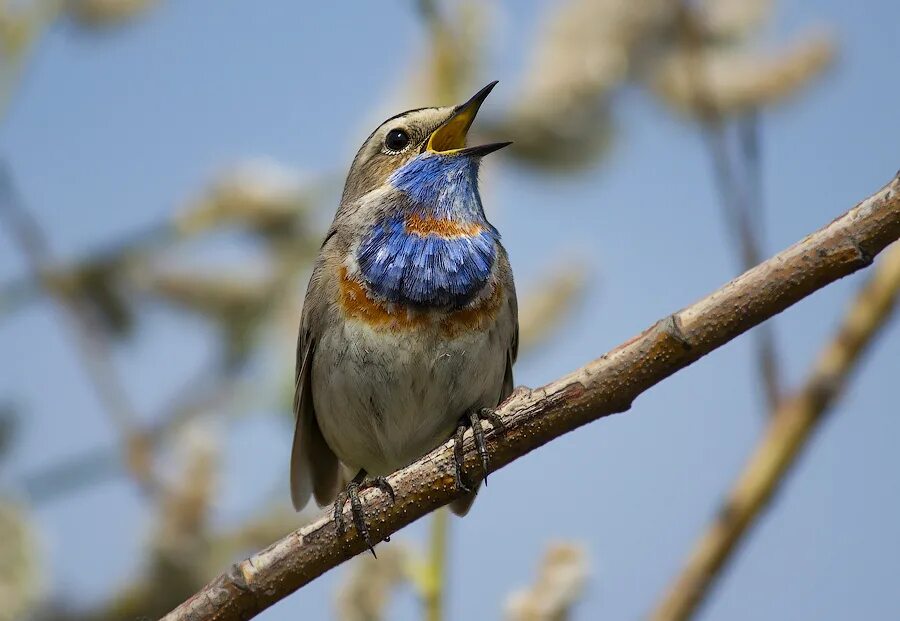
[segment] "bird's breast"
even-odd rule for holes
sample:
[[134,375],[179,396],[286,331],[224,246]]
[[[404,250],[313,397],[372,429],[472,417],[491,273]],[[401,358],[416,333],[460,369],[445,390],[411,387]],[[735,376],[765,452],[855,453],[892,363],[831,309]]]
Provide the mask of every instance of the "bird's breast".
[[487,221],[470,218],[440,216],[412,211],[405,213],[395,213],[375,223],[361,239],[353,257],[360,277],[368,289],[381,299],[394,304],[427,308],[457,309],[465,307],[481,293],[490,278],[496,257],[497,232]]
[[450,310],[429,309],[419,306],[387,301],[379,296],[369,288],[365,281],[350,273],[346,266],[340,266],[339,271],[339,281],[338,306],[345,320],[360,322],[377,332],[397,333],[421,331],[438,332],[442,338],[453,338],[462,334],[483,331],[493,325],[503,304],[505,292],[502,284],[496,281],[485,284],[479,296],[468,305]]

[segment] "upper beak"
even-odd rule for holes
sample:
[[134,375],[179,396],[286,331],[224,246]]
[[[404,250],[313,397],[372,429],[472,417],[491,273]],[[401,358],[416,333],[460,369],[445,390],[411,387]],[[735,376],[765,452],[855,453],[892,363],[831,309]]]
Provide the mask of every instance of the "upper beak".
[[467,133],[473,122],[482,104],[498,81],[493,81],[480,90],[466,102],[456,107],[450,117],[431,134],[426,146],[426,150],[437,153],[482,156],[509,145],[512,142],[505,142],[482,145],[465,148]]

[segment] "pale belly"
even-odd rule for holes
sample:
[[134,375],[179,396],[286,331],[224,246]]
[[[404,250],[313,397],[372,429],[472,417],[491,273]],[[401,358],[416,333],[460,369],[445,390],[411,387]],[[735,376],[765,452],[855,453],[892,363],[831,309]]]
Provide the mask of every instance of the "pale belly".
[[313,397],[317,420],[328,444],[342,462],[354,470],[364,469],[371,475],[385,475],[416,460],[451,437],[461,416],[472,408],[495,407],[500,400],[512,327],[493,325],[482,331],[461,333],[451,338],[430,327],[393,331],[376,331],[358,320],[335,323],[321,335],[316,347],[312,370]]

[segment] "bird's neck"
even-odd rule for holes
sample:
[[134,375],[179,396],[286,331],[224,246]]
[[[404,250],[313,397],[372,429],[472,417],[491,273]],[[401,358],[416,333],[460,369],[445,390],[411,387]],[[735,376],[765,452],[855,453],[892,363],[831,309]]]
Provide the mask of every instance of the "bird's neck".
[[469,303],[488,282],[496,255],[499,233],[485,218],[477,185],[478,162],[465,157],[430,155],[417,157],[392,175],[389,182],[397,192],[395,200],[382,218],[369,230],[360,243],[356,257],[365,282],[374,293],[390,302],[421,307],[457,308]]

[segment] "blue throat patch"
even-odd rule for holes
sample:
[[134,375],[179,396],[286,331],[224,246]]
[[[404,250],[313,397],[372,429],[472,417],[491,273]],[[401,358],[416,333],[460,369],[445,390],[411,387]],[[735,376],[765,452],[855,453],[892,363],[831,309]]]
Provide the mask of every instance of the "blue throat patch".
[[387,215],[375,224],[360,244],[357,257],[361,272],[370,289],[390,302],[425,307],[460,307],[469,302],[488,281],[495,258],[499,233],[485,218],[477,186],[478,160],[464,156],[419,155],[397,171],[387,180],[400,194]]

